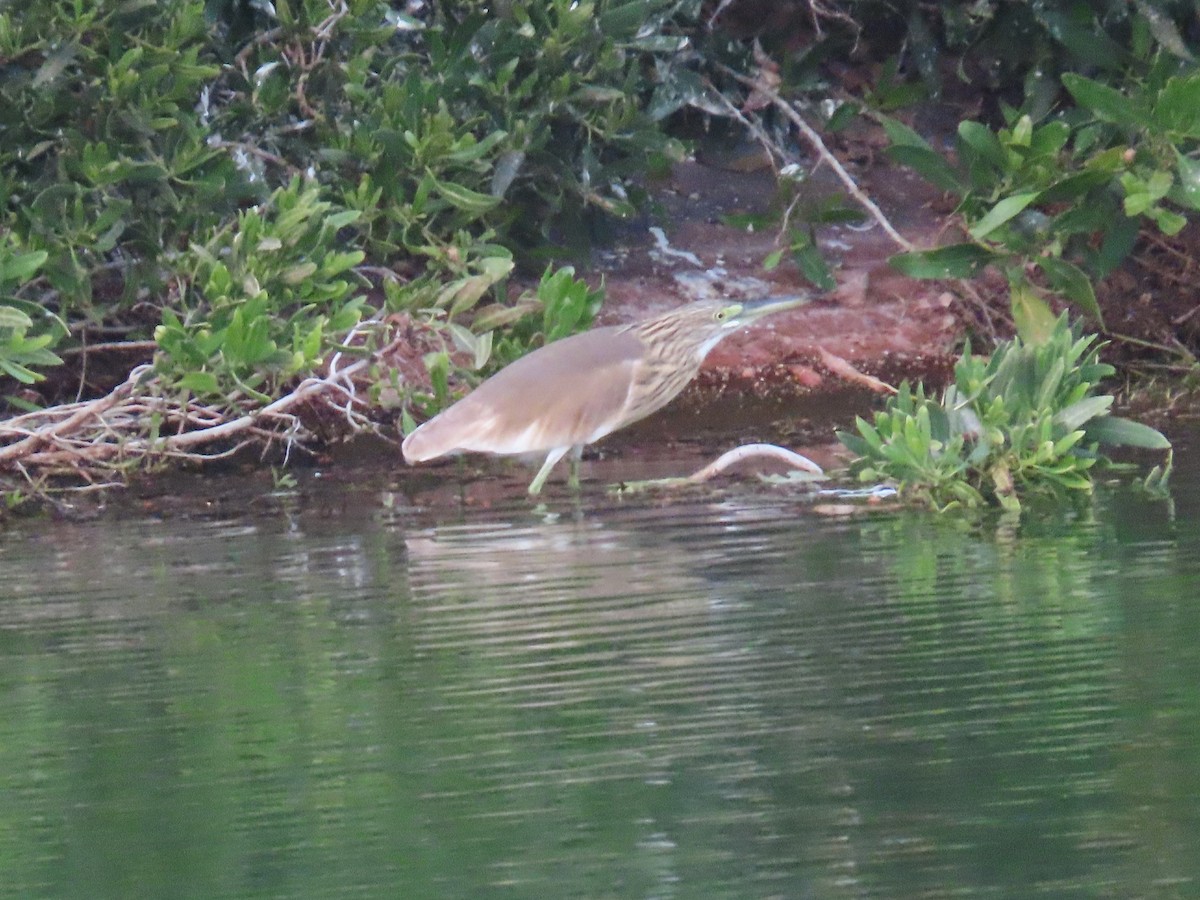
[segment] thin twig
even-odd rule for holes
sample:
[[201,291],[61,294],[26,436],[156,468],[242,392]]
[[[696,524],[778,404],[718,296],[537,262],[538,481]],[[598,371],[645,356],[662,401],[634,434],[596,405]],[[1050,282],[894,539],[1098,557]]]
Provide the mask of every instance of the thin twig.
[[94,344],[85,344],[77,347],[56,351],[60,357],[69,357],[82,354],[92,354],[104,352],[143,352],[157,349],[157,342],[152,340],[106,342]]
[[783,150],[766,132],[759,124],[746,116],[719,90],[709,82],[716,96],[728,110],[733,118],[745,127],[765,150],[773,171],[777,174],[779,170],[776,164],[776,158],[787,161],[787,157]]
[[[255,424],[261,419],[282,413],[306,399],[328,388],[338,388],[337,382],[326,379],[307,379],[293,391],[259,410],[205,429],[174,435],[163,440],[159,446],[151,448],[149,442],[144,440],[131,442],[129,449],[135,452],[147,452],[152,449],[160,451],[175,451],[221,439],[246,429]],[[352,364],[333,377],[344,378],[369,366],[373,360],[363,359]],[[401,341],[395,341],[382,351],[382,355],[400,345]]]

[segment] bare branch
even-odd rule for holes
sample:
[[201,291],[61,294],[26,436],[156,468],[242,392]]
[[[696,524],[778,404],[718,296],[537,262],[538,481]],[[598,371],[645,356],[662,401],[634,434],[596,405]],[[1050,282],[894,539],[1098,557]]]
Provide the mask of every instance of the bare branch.
[[820,136],[807,122],[793,105],[779,96],[773,88],[762,81],[751,78],[721,64],[720,69],[744,85],[765,97],[791,121],[812,147],[822,161],[828,164],[853,198],[875,219],[894,242],[907,252],[912,252],[917,248],[898,232],[875,202],[862,191],[847,170],[827,147]]

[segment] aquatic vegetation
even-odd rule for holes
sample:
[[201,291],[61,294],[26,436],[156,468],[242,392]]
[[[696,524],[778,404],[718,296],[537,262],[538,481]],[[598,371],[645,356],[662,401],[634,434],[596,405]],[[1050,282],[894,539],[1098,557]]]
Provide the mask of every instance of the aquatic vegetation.
[[1120,445],[1167,451],[1171,445],[1156,429],[1109,414],[1114,396],[1096,392],[1098,382],[1115,371],[1099,359],[1095,335],[1081,335],[1079,324],[1070,325],[1064,313],[1038,341],[1017,338],[1001,343],[990,357],[974,355],[968,347],[955,365],[953,380],[940,397],[928,396],[923,386],[904,385],[872,422],[856,418],[857,433],[839,433],[840,441],[858,456],[850,469],[862,482],[893,481],[905,496],[940,508],[977,507],[992,501],[1008,509],[1019,509],[1021,495],[1048,489],[1091,491],[1093,467],[1106,462],[1098,447]]

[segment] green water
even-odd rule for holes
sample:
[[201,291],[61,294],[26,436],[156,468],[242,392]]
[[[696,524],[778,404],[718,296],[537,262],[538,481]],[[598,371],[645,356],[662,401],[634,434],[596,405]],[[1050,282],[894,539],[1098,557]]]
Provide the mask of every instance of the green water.
[[386,482],[327,489],[309,472],[292,498],[244,498],[245,515],[106,516],[90,523],[19,522],[0,535],[0,897],[563,897],[612,898],[1200,897],[1200,435],[1183,435],[1172,503],[1109,488],[1090,505],[974,524],[894,512],[847,519],[819,515],[803,497],[737,484],[706,499],[616,501],[598,492],[550,503],[552,521],[523,502],[503,509],[420,512]]

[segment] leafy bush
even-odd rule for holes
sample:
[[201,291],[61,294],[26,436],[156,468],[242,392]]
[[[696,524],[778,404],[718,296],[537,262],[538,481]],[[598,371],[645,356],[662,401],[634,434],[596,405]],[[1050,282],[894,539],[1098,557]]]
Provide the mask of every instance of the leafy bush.
[[1200,146],[1200,71],[1172,74],[1181,66],[1162,56],[1153,81],[1131,96],[1079,75],[1064,75],[1064,82],[1080,105],[1070,115],[1035,125],[1029,115],[1017,117],[1011,126],[994,131],[976,122],[962,122],[958,129],[957,164],[951,165],[916,133],[895,121],[884,121],[893,143],[890,153],[937,185],[961,197],[958,209],[968,224],[972,241],[892,258],[895,266],[916,277],[969,277],[988,264],[1004,268],[1013,287],[1014,312],[1020,323],[1051,318],[1028,275],[1028,264],[1038,269],[1046,284],[1101,322],[1091,279],[1109,274],[1131,251],[1142,220],[1149,220],[1165,234],[1175,235],[1200,207],[1200,164],[1190,157]]
[[230,397],[239,391],[262,399],[283,380],[316,367],[327,347],[358,322],[365,299],[344,276],[363,259],[363,252],[337,250],[338,230],[353,223],[359,214],[352,210],[330,214],[331,204],[319,199],[319,189],[298,179],[275,193],[268,205],[241,213],[231,227],[218,232],[205,246],[193,246],[187,255],[188,272],[179,312],[167,308],[154,336],[160,348],[155,367],[169,386],[177,386],[205,398]]
[[[971,277],[989,265],[1001,269],[1009,280],[1018,328],[1046,328],[1054,318],[1043,297],[1053,291],[1103,325],[1093,285],[1123,263],[1145,225],[1174,236],[1200,207],[1200,165],[1192,159],[1200,149],[1200,73],[1184,36],[1195,14],[1187,4],[1013,3],[988,0],[968,5],[909,6],[905,22],[912,45],[908,56],[931,94],[940,90],[949,55],[960,55],[956,66],[983,92],[990,123],[964,121],[958,126],[953,155],[948,159],[914,131],[878,113],[893,143],[888,154],[956,197],[970,240],[931,251],[895,256],[894,265],[917,278]],[[912,98],[896,85],[896,65],[890,66],[879,90],[867,96],[881,112],[893,95]]]
[[[45,263],[36,273],[40,309],[4,313],[5,360],[27,380],[35,367],[54,364],[38,329],[46,314],[58,317],[73,336],[98,327],[106,334],[154,333],[160,345],[156,366],[169,385],[213,398],[261,398],[323,358],[367,307],[351,290],[346,271],[366,260],[403,267],[418,289],[388,292],[388,305],[429,302],[462,327],[479,308],[481,334],[521,318],[505,316],[505,281],[517,258],[548,241],[576,246],[587,243],[590,215],[629,215],[638,194],[627,178],[677,151],[647,111],[657,81],[655,61],[668,59],[687,42],[673,32],[672,16],[697,14],[699,0],[557,0],[536,4],[488,4],[475,0],[415,5],[411,14],[384,0],[305,0],[275,5],[232,0],[168,0],[159,4],[12,4],[0,8],[0,226]],[[514,335],[503,352],[519,353],[521,339]]]
[[[1194,26],[1194,7],[1180,1],[1115,3],[1104,0],[1050,0],[1046,2],[1012,2],[1008,0],[975,0],[969,3],[931,4],[910,0],[882,3],[877,0],[855,0],[837,5],[848,15],[841,21],[859,23],[850,35],[899,52],[906,69],[921,80],[927,94],[936,96],[950,79],[968,80],[974,89],[1031,115],[1035,121],[1043,119],[1062,98],[1062,75],[1069,72],[1085,72],[1104,81],[1141,74],[1146,60],[1158,52],[1189,62],[1193,55],[1185,37]],[[912,99],[913,91],[904,90],[899,92]]]
[[51,289],[46,305],[77,329],[112,315],[165,284],[162,259],[231,212],[247,187],[228,156],[206,142],[210,134],[192,107],[221,69],[206,51],[208,32],[201,4],[176,1],[159,4],[76,4],[60,2],[8,5],[0,13],[0,223],[31,249],[49,255],[40,276]]
[[1094,392],[1098,382],[1114,370],[1099,360],[1094,335],[1081,336],[1078,325],[1070,326],[1063,314],[1042,343],[1031,344],[1015,338],[998,346],[990,358],[975,356],[967,349],[955,366],[954,379],[940,399],[927,396],[922,386],[912,389],[906,382],[884,410],[875,414],[873,424],[857,418],[857,434],[839,434],[840,441],[858,456],[851,468],[862,481],[888,480],[897,484],[902,493],[940,508],[955,506],[977,507],[990,499],[1009,509],[1020,508],[1020,493],[1051,488],[1091,490],[1091,468],[1104,458],[1097,454],[1097,445],[1129,445],[1152,449],[1169,449],[1170,443],[1155,429],[1108,414],[1114,397]]
[[350,102],[330,104],[329,152],[361,173],[350,203],[368,214],[369,237],[381,250],[402,249],[416,253],[442,235],[481,223],[527,247],[550,239],[578,246],[587,242],[584,214],[589,210],[621,216],[633,213],[624,179],[645,170],[649,161],[679,152],[645,111],[650,89],[644,56],[671,53],[685,43],[664,31],[672,14],[693,3],[670,0],[580,3],[568,0],[502,6],[462,0],[434,5],[428,21],[417,24],[388,60],[350,67],[340,90]]

